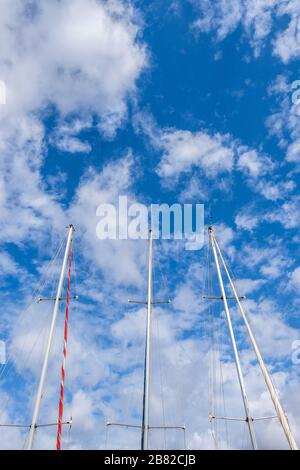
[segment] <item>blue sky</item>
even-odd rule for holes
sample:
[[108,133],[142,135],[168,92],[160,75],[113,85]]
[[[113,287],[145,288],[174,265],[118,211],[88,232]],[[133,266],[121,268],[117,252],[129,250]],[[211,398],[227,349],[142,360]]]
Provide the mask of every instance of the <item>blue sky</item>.
[[[299,365],[292,361],[293,345],[299,338],[299,289],[300,285],[299,218],[300,105],[293,101],[292,83],[300,79],[300,8],[297,0],[177,0],[145,2],[80,0],[46,1],[2,0],[0,26],[0,78],[6,87],[6,105],[0,105],[0,141],[1,163],[0,193],[1,247],[0,260],[1,296],[0,339],[6,342],[10,360],[1,382],[2,421],[29,423],[52,306],[32,303],[32,298],[70,222],[76,227],[74,250],[76,266],[76,288],[81,300],[71,307],[65,417],[73,416],[74,424],[68,440],[65,432],[63,446],[71,448],[105,448],[106,419],[137,423],[141,419],[142,374],[145,321],[145,310],[125,304],[129,297],[142,298],[146,295],[147,244],[144,240],[100,241],[96,236],[96,209],[101,202],[116,203],[121,194],[134,203],[204,203],[208,224],[210,212],[218,239],[238,280],[239,293],[247,295],[245,304],[253,329],[278,388],[296,437],[300,441],[299,386]],[[155,308],[151,414],[153,425],[162,425],[163,416],[170,425],[186,423],[188,448],[211,449],[215,446],[208,417],[211,410],[210,339],[211,320],[204,301],[207,248],[189,253],[179,241],[157,241],[154,248],[155,286],[157,297],[173,298],[172,307]],[[219,367],[215,380],[219,384],[222,369],[227,413],[243,415],[235,370],[221,304],[214,309],[219,329],[215,354]],[[252,412],[255,417],[274,413],[237,312],[232,310]],[[41,422],[57,419],[59,372],[62,350],[63,307],[61,309],[41,413]],[[285,438],[275,421],[256,424],[259,448],[286,448]],[[220,447],[249,447],[245,423],[229,425],[229,439],[222,424],[216,431]],[[109,431],[108,447],[139,448],[138,432],[115,428]],[[2,448],[22,448],[26,435],[17,429],[1,429]],[[182,447],[182,434],[169,431],[166,444],[162,432],[151,432],[152,447]],[[55,430],[38,430],[36,448],[54,448]],[[53,290],[61,261],[60,255],[51,268],[42,292],[47,295]],[[213,405],[222,414],[220,399]]]

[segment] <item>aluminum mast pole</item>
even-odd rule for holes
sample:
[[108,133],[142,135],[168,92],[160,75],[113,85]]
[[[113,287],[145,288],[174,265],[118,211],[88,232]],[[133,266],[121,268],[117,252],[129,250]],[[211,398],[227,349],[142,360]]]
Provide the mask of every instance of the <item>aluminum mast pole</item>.
[[68,233],[64,257],[56,295],[51,324],[42,370],[40,380],[36,397],[35,404],[29,436],[28,441],[27,450],[32,450],[33,446],[34,439],[40,408],[48,365],[50,352],[53,340],[55,329],[56,322],[58,314],[59,306],[66,270],[69,253],[73,237],[74,229],[73,225],[68,225]]
[[249,431],[252,447],[255,451],[258,449],[252,417],[251,418],[249,405],[241,367],[234,333],[233,329],[229,310],[224,286],[221,272],[218,258],[216,248],[213,236],[213,231],[212,226],[208,228],[210,241],[212,248],[217,271],[218,278],[223,302],[232,345],[234,354],[237,372],[244,406],[246,416],[246,420],[248,425]]
[[152,229],[149,232],[149,243],[148,266],[148,285],[147,308],[147,319],[146,334],[145,357],[144,386],[143,405],[143,416],[142,427],[141,446],[142,450],[148,450],[149,424],[149,398],[150,376],[151,343],[151,323],[152,301],[152,256],[153,236]]
[[267,386],[272,400],[274,405],[275,410],[279,420],[287,439],[290,446],[291,450],[299,450],[296,442],[291,431],[287,417],[283,409],[269,373],[266,367],[250,325],[248,321],[247,316],[242,305],[234,284],[228,270],[226,263],[224,259],[220,248],[214,234],[212,234],[213,239],[220,257],[230,284],[232,290],[240,311],[248,333],[251,342],[264,378],[265,382]]

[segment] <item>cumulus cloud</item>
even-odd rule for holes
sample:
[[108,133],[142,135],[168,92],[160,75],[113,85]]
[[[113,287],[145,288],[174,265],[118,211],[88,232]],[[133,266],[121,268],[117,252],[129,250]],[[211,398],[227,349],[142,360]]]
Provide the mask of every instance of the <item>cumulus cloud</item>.
[[91,153],[92,148],[89,142],[81,140],[80,137],[80,133],[92,127],[92,120],[90,119],[85,120],[77,118],[69,123],[63,123],[59,124],[50,139],[50,143],[57,148],[62,151],[70,153]]
[[1,51],[0,74],[7,86],[7,104],[0,109],[0,149],[2,154],[0,188],[1,236],[4,241],[17,241],[34,237],[38,231],[40,236],[46,232],[48,222],[54,231],[66,223],[63,211],[59,204],[63,189],[58,187],[52,194],[47,191],[41,172],[46,156],[47,135],[43,122],[44,117],[50,114],[57,120],[56,128],[50,137],[50,142],[64,152],[90,153],[90,144],[81,138],[81,133],[95,125],[106,135],[112,136],[126,116],[127,100],[136,92],[136,82],[147,62],[145,46],[139,40],[140,25],[136,11],[128,4],[124,5],[121,1],[100,2],[95,0],[55,1],[38,2],[34,1],[5,0],[1,5],[0,33]]
[[264,246],[260,246],[254,243],[245,243],[242,247],[242,253],[246,267],[255,273],[260,272],[266,279],[277,279],[291,265],[291,261],[286,250],[284,245],[280,239],[275,240],[271,237]]
[[[237,171],[243,174],[246,181],[251,190],[259,193],[267,199],[272,200],[281,199],[294,190],[296,184],[291,180],[278,182],[278,178],[275,173],[276,166],[271,157],[263,152],[243,145],[231,135],[202,129],[195,131],[173,128],[160,128],[150,114],[146,112],[140,112],[135,115],[134,122],[138,132],[142,131],[156,151],[160,152],[160,160],[156,170],[163,183],[173,185],[183,176],[188,176],[188,182],[186,187],[180,194],[180,199],[200,197],[207,200],[211,192],[216,186],[225,192],[230,188],[230,184],[226,183],[226,177]],[[218,175],[217,185],[213,184],[211,180],[215,180]]]
[[26,240],[39,239],[47,231],[46,222],[50,223],[53,230],[64,225],[64,217],[62,209],[57,203],[56,197],[46,192],[41,172],[41,167],[43,163],[44,137],[44,128],[40,121],[33,117],[16,117],[13,127],[8,124],[2,130],[0,138],[0,147],[3,154],[0,165],[1,169],[0,192],[1,232],[0,238],[2,242],[10,242],[19,243]]
[[292,81],[291,83],[286,75],[279,75],[269,88],[269,94],[275,98],[277,102],[277,111],[276,108],[266,121],[266,125],[270,134],[278,139],[279,146],[286,152],[286,161],[296,164],[299,162],[299,154],[298,150],[300,137],[300,129],[299,125],[300,115],[300,106],[297,102],[293,103],[292,95],[294,91]]
[[230,146],[228,136],[223,136],[217,133],[213,135],[201,131],[193,133],[189,131],[177,130],[173,129],[162,133],[160,143],[163,153],[161,161],[158,168],[158,174],[162,177],[168,178],[184,172],[188,172],[194,167],[199,167],[208,175],[212,177],[220,173],[232,170],[234,153]]
[[[83,251],[86,257],[96,265],[104,270],[113,282],[129,284],[135,283],[140,285],[141,250],[145,250],[143,244],[138,240],[99,240],[96,233],[97,225],[100,219],[96,214],[99,205],[105,203],[113,204],[117,209],[119,201],[118,199],[120,195],[126,194],[128,200],[133,202],[135,197],[132,187],[134,182],[134,168],[137,162],[130,151],[126,156],[106,165],[102,172],[98,172],[91,167],[83,176],[69,211],[70,218],[77,221],[77,229],[82,242],[85,247]],[[114,217],[111,223],[118,226],[126,221],[119,221],[118,212],[116,221]]]
[[297,139],[296,141],[289,145],[287,153],[287,161],[295,163],[299,163],[300,161],[300,139]]
[[[129,247],[122,268],[120,261],[124,253],[123,248],[107,247],[101,254],[98,245],[90,251],[96,239],[96,209],[99,202],[114,202],[120,191],[129,187],[131,157],[102,171],[91,168],[84,176],[69,210],[61,205],[63,177],[53,192],[48,191],[42,170],[47,156],[48,142],[65,152],[90,152],[90,146],[81,135],[95,125],[101,133],[111,138],[126,117],[128,99],[135,96],[136,82],[147,62],[145,46],[139,40],[140,25],[136,12],[128,2],[87,0],[34,2],[14,0],[2,2],[0,25],[1,57],[0,74],[7,84],[7,104],[0,109],[0,138],[1,164],[0,191],[1,243],[15,243],[27,251],[29,243],[34,243],[35,249],[43,248],[43,259],[52,253],[52,235],[55,240],[73,216],[77,217],[78,241],[83,237],[78,252],[79,262],[101,277],[101,267],[111,271],[110,282],[138,283],[141,263],[134,244]],[[19,280],[24,282],[19,291],[22,301],[14,306],[7,298],[7,314],[1,316],[1,331],[9,331],[11,358],[14,372],[24,384],[22,391],[28,395],[21,400],[29,405],[22,408],[22,420],[29,421],[47,333],[49,316],[42,315],[37,305],[24,323],[15,322],[27,299],[35,279],[25,272]],[[95,421],[94,414],[100,411],[95,405],[103,400],[92,400],[92,392],[86,398],[86,390],[91,391],[107,373],[102,358],[109,363],[108,351],[99,354],[99,326],[88,327],[85,316],[78,317],[70,341],[72,354],[68,357],[70,367],[69,380],[70,393],[74,389],[73,404],[87,414],[87,422],[91,422],[86,442],[82,437],[82,431],[75,426],[76,448],[88,445],[89,439],[95,449],[98,445],[96,439],[92,440]],[[40,421],[56,420],[59,367],[62,348],[61,337],[62,325],[60,317],[48,374],[44,400]],[[98,287],[97,283],[84,279],[85,294],[90,296],[86,306],[83,302],[81,313],[90,312],[89,305],[98,303],[102,293]],[[38,431],[36,447],[53,448],[53,430]],[[0,262],[6,273],[22,274],[12,258],[2,255]],[[12,413],[4,418],[14,423],[18,400],[14,394],[11,398]],[[54,118],[54,130],[49,137],[43,120],[49,117]],[[3,447],[23,446],[16,433],[13,445],[3,438]],[[66,416],[70,417],[72,405],[66,397]],[[27,389],[28,376],[33,380]],[[49,309],[43,308],[43,314],[49,313]],[[53,287],[48,285],[48,296]],[[81,386],[85,391],[80,394]]]
[[237,166],[241,170],[245,172],[253,178],[264,176],[268,170],[272,170],[273,165],[271,159],[267,156],[261,155],[255,150],[248,150],[244,151],[240,150],[240,154]]
[[77,0],[34,2],[15,0],[2,2],[2,11],[0,27],[2,44],[0,73],[7,86],[7,105],[1,108],[1,115],[37,111],[49,105],[55,106],[60,115],[64,116],[74,113],[83,112],[97,116],[99,128],[107,134],[112,134],[121,123],[126,113],[126,101],[129,94],[135,91],[136,81],[147,62],[145,48],[137,39],[139,28],[134,10],[130,7],[125,7],[122,2],[114,1],[105,2]]
[[293,229],[298,228],[298,222],[300,214],[300,198],[296,195],[292,196],[292,197],[285,201],[278,207],[273,211],[265,214],[265,219],[269,222],[276,222],[282,225],[286,229]]
[[208,178],[212,178],[217,175],[230,172],[233,168],[234,164],[234,142],[230,135],[223,135],[218,132],[214,133],[204,129],[193,132],[188,130],[173,128],[159,128],[152,115],[146,112],[138,112],[134,118],[134,122],[137,132],[143,132],[151,144],[161,155],[160,161],[156,170],[159,176],[164,179],[174,180],[182,174],[188,174],[192,173],[194,169],[200,169]]
[[298,290],[300,286],[300,268],[298,267],[291,273],[290,280],[290,285],[293,289]]
[[235,223],[238,229],[247,230],[251,231],[256,228],[259,223],[259,216],[252,210],[248,208],[244,208],[236,215],[235,219]]
[[295,0],[285,0],[279,3],[277,12],[278,16],[288,15],[290,19],[289,23],[286,29],[282,32],[278,34],[275,40],[274,45],[274,52],[281,58],[284,63],[288,63],[290,61],[299,57],[300,55],[300,16],[299,3]]
[[[194,7],[196,14],[200,16],[194,21],[193,26],[196,31],[207,33],[214,32],[217,41],[221,41],[242,25],[244,33],[254,50],[256,57],[260,54],[262,48],[268,44],[272,44],[274,56],[275,54],[285,63],[300,56],[299,13],[299,5],[297,0],[280,0],[275,2],[272,0],[219,0],[212,2],[208,0],[190,0]],[[283,31],[275,32],[275,21],[283,17],[287,17],[289,19],[287,27]]]
[[[73,1],[24,2],[15,0],[3,4],[1,44],[5,44],[5,59],[0,67],[8,84],[8,106],[1,109],[1,128],[0,149],[2,154],[0,195],[2,242],[16,242],[21,249],[29,239],[49,255],[52,247],[48,242],[49,226],[57,235],[71,218],[76,224],[74,246],[80,302],[78,309],[72,304],[67,365],[65,417],[73,416],[74,423],[70,436],[69,448],[105,448],[105,418],[136,424],[140,424],[141,417],[145,328],[145,309],[135,308],[128,310],[124,307],[130,291],[143,300],[146,292],[147,243],[134,241],[99,241],[96,236],[96,207],[103,202],[115,203],[124,190],[133,202],[137,196],[133,187],[138,175],[137,160],[131,151],[101,168],[92,167],[85,171],[67,208],[60,204],[60,194],[47,193],[42,175],[47,139],[40,111],[46,114],[53,105],[59,116],[50,140],[52,144],[65,152],[88,152],[89,148],[83,134],[95,124],[107,135],[112,136],[126,115],[127,96],[135,91],[136,81],[146,63],[145,47],[139,42],[135,12],[119,2]],[[228,415],[243,416],[242,404],[234,365],[228,344],[228,331],[223,329],[221,337],[227,343],[214,352],[207,342],[211,332],[206,308],[201,299],[202,268],[199,264],[191,265],[191,258],[182,261],[173,245],[155,252],[155,264],[170,258],[174,300],[173,307],[153,309],[153,366],[151,398],[151,422],[157,424],[186,424],[188,448],[214,448],[208,417],[211,399],[209,373],[211,351],[223,374]],[[21,405],[20,420],[30,419],[51,312],[51,304],[35,305],[21,324],[15,320],[33,285],[27,272],[26,293],[2,304],[1,331],[9,331],[13,376],[22,386],[13,394],[2,418],[7,422],[14,422]],[[162,156],[157,171],[162,178],[173,178],[197,168],[211,178],[232,171],[239,156],[230,137],[202,129],[194,132],[178,129],[153,129],[147,134]],[[276,357],[286,358],[289,338],[296,337],[295,330],[284,323],[274,305],[251,303],[254,326],[265,346],[266,357],[275,362]],[[40,420],[46,422],[57,420],[57,404],[62,346],[63,315],[60,315],[48,373]],[[250,396],[251,409],[260,416],[271,408],[246,345],[243,349],[243,365]],[[244,252],[243,260],[264,275],[276,278],[289,264],[276,250],[261,253],[260,248]],[[300,413],[293,400],[298,381],[290,370],[276,374],[281,392],[287,390],[285,401],[297,420]],[[114,429],[108,444],[112,447],[134,448],[139,446],[140,432]],[[255,181],[266,171],[261,156],[248,150],[252,158],[242,158],[240,170]],[[235,235],[231,227],[220,223],[216,228],[220,245],[231,259],[236,254]],[[283,435],[273,432],[274,427],[263,423],[259,435],[260,447],[285,447]],[[17,430],[1,431],[1,448],[22,447],[24,436]],[[55,444],[55,428],[38,430],[36,448],[53,448]],[[241,290],[255,293],[263,282],[251,273],[239,281]],[[232,429],[229,448],[242,447],[242,424]],[[171,430],[166,437],[165,448],[183,447],[183,434],[173,435]],[[18,269],[13,257],[0,256],[0,264],[8,273]],[[161,448],[162,433],[152,430],[151,436],[152,447]],[[222,313],[218,310],[217,324],[226,329]],[[59,267],[57,262],[53,284],[47,286],[46,293],[52,292]],[[221,445],[225,445],[225,433],[219,432],[218,438]],[[230,11],[233,26],[235,11],[233,2]],[[57,33],[49,30],[49,24],[55,24]],[[197,194],[196,182],[190,189]],[[271,319],[275,310],[274,328]],[[1,394],[1,403],[7,398]]]
[[245,176],[248,185],[253,191],[262,195],[265,199],[273,201],[286,198],[286,196],[293,192],[296,187],[296,183],[289,177],[285,182],[282,178],[282,175],[278,175],[275,171],[278,166],[272,160],[269,156],[255,150],[250,150],[241,146],[238,150],[239,155],[237,163],[237,167]]

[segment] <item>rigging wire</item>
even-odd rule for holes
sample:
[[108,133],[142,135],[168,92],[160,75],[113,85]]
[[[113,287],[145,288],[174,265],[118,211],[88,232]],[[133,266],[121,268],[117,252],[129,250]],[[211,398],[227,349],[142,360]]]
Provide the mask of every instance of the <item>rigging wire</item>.
[[[237,278],[234,273],[233,268],[231,268],[226,258],[223,253],[223,255],[224,261],[229,272],[235,285],[236,291],[238,296],[240,296],[238,289],[236,285]],[[269,374],[270,379],[273,386],[277,394],[279,395],[278,391],[279,389],[276,383],[276,380],[273,374]],[[248,312],[244,303],[243,302],[243,306],[245,314],[249,323],[251,324],[251,321],[250,321]]]
[[[165,405],[164,393],[163,374],[161,358],[161,346],[159,326],[159,319],[154,308],[152,310],[152,323],[154,327],[155,334],[157,341],[157,348],[158,370],[159,381],[162,416],[163,426],[166,426]],[[160,270],[158,259],[157,262],[152,261],[152,271],[153,287],[152,285],[153,291],[153,302],[154,300],[154,294],[156,285],[158,285],[158,280],[156,274],[156,270]],[[166,450],[167,446],[167,442],[166,429],[163,429],[163,435],[164,449]],[[154,335],[152,335],[152,340],[154,343]],[[152,260],[156,259],[154,255]]]
[[[73,394],[71,391],[71,396],[70,411],[69,416],[70,414],[70,424],[68,428],[68,431],[66,443],[66,449],[69,450],[71,439],[71,433],[73,426]],[[74,286],[74,290],[75,296],[76,297],[78,293],[77,286],[78,285],[77,281],[76,258],[76,256],[73,249],[72,254],[72,281]],[[77,308],[77,303],[76,301],[72,301],[72,297],[70,300],[70,312],[72,316],[72,317],[76,318]],[[70,340],[72,337],[72,329],[70,329],[69,334]],[[73,240],[72,244],[74,248],[74,245],[75,241]],[[68,385],[68,381],[66,381],[67,386]],[[68,389],[68,387],[65,388]]]
[[[163,379],[163,375],[161,359],[161,348],[160,339],[159,322],[157,317],[155,316],[154,318],[155,320],[157,336],[158,350],[159,375],[160,383],[161,401],[162,409],[163,425],[164,427],[166,426],[165,407],[164,388]],[[164,435],[164,450],[167,450],[167,442],[166,429],[164,428],[163,433]]]
[[[14,332],[21,326],[23,321],[27,318],[26,314],[29,312],[31,307],[35,304],[38,297],[39,293],[43,293],[42,292],[50,278],[51,270],[61,251],[64,242],[64,238],[59,245],[54,256],[47,264],[41,279],[31,298],[31,301],[18,317],[14,325]],[[0,370],[0,381],[2,378],[9,368],[11,361],[11,353],[8,353],[6,362]]]
[[[226,327],[225,320],[224,316],[221,315],[221,308],[220,306],[218,319],[216,320],[217,338],[217,352],[219,371],[219,411],[220,415],[227,416],[226,404],[225,395],[224,384],[223,364],[223,360],[222,360],[225,355],[225,345],[223,340],[222,342],[222,331],[224,331]],[[227,450],[230,446],[229,439],[229,424],[228,420],[221,420],[224,427],[226,444]],[[221,428],[221,422],[220,425]]]
[[[166,371],[166,366],[162,350],[162,346],[160,324],[160,318],[154,313],[153,317],[155,322],[157,342],[158,346],[157,349],[158,361],[159,377],[161,400],[162,412],[163,426],[165,427],[167,423],[166,416],[166,405],[165,392],[167,380]],[[162,294],[168,294],[168,285],[169,285],[167,277],[162,271],[159,258],[154,256],[153,269],[153,291],[156,283],[160,288],[161,284],[156,273],[157,272],[162,282],[163,288]],[[183,398],[182,387],[179,387],[180,389],[178,396],[180,403],[179,407],[183,418],[183,422],[185,423],[185,413],[183,403]],[[163,430],[164,438],[164,444],[166,450],[167,448],[167,440],[168,430],[165,428]],[[185,450],[187,446],[186,443],[186,431],[184,428],[183,433],[183,446]],[[177,344],[175,349],[177,357],[177,364],[179,364],[179,349]],[[183,384],[179,379],[178,384]],[[180,346],[184,349],[182,345]]]
[[[228,262],[225,255],[223,253],[223,256],[224,262],[229,273],[235,286],[235,289],[237,293],[238,297],[240,297],[240,295],[236,283],[237,285],[237,277],[236,277],[233,269]],[[278,391],[279,387],[277,386],[276,379],[274,375],[269,373],[269,377],[275,391],[276,391],[277,395],[279,395]],[[251,321],[249,317],[249,314],[246,307],[244,303],[243,304],[243,308],[244,312],[249,324],[251,325]],[[248,339],[248,335],[246,335]],[[250,344],[250,340],[249,343],[247,344]]]
[[[14,331],[18,331],[20,327],[28,315],[27,315],[31,308],[38,298],[38,294],[43,292],[43,290],[49,281],[54,267],[63,246],[64,240],[62,240],[58,245],[55,253],[53,257],[47,264],[43,271],[42,277],[32,297],[32,300],[26,308],[19,316],[14,326]],[[18,369],[21,370],[29,364],[29,361],[38,343],[44,344],[44,340],[47,330],[47,321],[45,321],[38,330],[35,338],[31,342],[31,348],[28,350],[26,355],[23,354],[18,362]],[[12,371],[13,359],[12,351],[10,351],[7,361],[0,373],[0,377],[2,379]],[[0,409],[0,417],[3,416],[4,411],[13,397],[10,393],[1,407],[2,413]],[[26,334],[20,347],[20,351],[24,350],[27,338],[26,339]],[[26,445],[28,432],[26,430],[25,437],[24,446]],[[45,320],[49,318],[50,309],[48,309]],[[54,279],[52,279],[53,282],[52,289],[54,285]]]
[[67,284],[67,293],[65,313],[64,333],[64,337],[63,358],[61,368],[61,381],[60,388],[59,411],[58,421],[57,436],[57,442],[56,446],[57,450],[61,450],[62,423],[63,417],[64,398],[65,388],[65,372],[67,353],[68,332],[69,324],[69,306],[70,302],[71,282],[72,255],[72,245],[70,246],[69,257],[68,279]]
[[[210,407],[212,416],[217,416],[222,414],[227,415],[226,410],[226,404],[224,386],[223,361],[222,360],[224,353],[224,345],[222,339],[222,316],[220,315],[216,316],[216,314],[213,302],[210,301],[208,311],[209,311],[210,327],[210,339],[211,343],[210,348],[210,360],[209,383]],[[211,432],[216,448],[219,449],[219,441],[222,442],[222,425],[224,427],[226,447],[229,448],[229,433],[227,420],[223,420],[223,424],[219,419],[211,419]],[[207,268],[208,272],[207,277],[207,285],[208,297],[214,296],[213,285],[212,258],[212,251],[209,242],[208,246],[207,263]]]
[[[47,331],[47,329],[46,325],[43,325],[42,329],[40,329],[39,333],[37,336],[31,349],[28,353],[24,360],[21,364],[21,369],[28,363],[31,356],[39,340],[44,339],[46,335]],[[12,394],[8,395],[6,399],[1,405],[0,416],[0,420],[12,399]],[[24,430],[25,438],[23,447],[24,449],[27,442],[28,433],[28,430],[26,430],[25,432]]]
[[[41,325],[40,329],[38,331],[30,349],[28,350],[27,355],[22,356],[22,358],[21,362],[18,362],[18,368],[21,370],[25,368],[26,368],[27,364],[29,364],[30,359],[39,342],[42,344],[46,343],[45,342],[45,338],[48,330],[48,326],[46,321],[45,323]],[[0,410],[0,419],[3,415],[3,414],[9,403],[12,399],[12,395],[10,393],[4,403],[2,403]],[[25,338],[22,344],[22,348],[23,350],[26,342],[26,338]],[[49,319],[50,313],[50,308],[49,310],[46,319]],[[43,360],[40,360],[40,365],[42,361]]]
[[[216,403],[216,384],[217,380],[216,375],[216,356],[215,333],[215,323],[214,304],[211,302],[209,302],[209,308],[208,308],[210,324],[210,332],[209,330],[210,338],[210,358],[209,381],[209,389],[210,405],[211,415],[214,416],[217,414]],[[210,244],[208,244],[208,255],[207,264],[208,271],[207,275],[208,291],[208,296],[211,296],[213,293],[213,285],[211,265],[212,263],[212,256]],[[218,423],[213,418],[210,422],[211,426],[211,433],[217,449],[219,448],[218,439]]]

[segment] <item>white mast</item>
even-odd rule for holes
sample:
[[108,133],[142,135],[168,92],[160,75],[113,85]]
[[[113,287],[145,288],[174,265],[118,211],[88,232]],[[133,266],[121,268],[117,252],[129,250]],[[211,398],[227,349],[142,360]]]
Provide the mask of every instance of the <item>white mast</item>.
[[74,229],[73,225],[68,225],[68,233],[64,257],[56,295],[51,324],[42,370],[40,380],[36,397],[35,404],[29,436],[28,441],[27,450],[32,450],[33,446],[34,439],[40,408],[48,365],[50,352],[53,340],[58,312],[66,270],[69,253],[73,237]]
[[236,366],[240,387],[246,416],[246,420],[248,425],[249,431],[252,447],[254,450],[258,450],[257,444],[253,422],[250,412],[249,404],[245,386],[238,352],[234,333],[233,329],[229,310],[224,286],[221,272],[214,239],[213,231],[212,227],[209,227],[209,235],[210,241],[212,248],[217,271],[218,278],[225,312],[230,335],[230,337],[233,349]]
[[152,299],[152,256],[153,236],[152,229],[149,232],[149,242],[148,265],[148,284],[147,307],[147,319],[146,334],[145,357],[144,386],[143,405],[143,416],[142,427],[141,446],[142,450],[148,450],[149,422],[149,399],[150,377],[150,370],[151,348],[151,327]]
[[240,311],[248,333],[260,367],[274,405],[275,410],[279,420],[287,439],[291,449],[294,450],[298,450],[296,442],[291,431],[287,417],[283,409],[281,404],[276,390],[273,384],[269,373],[266,367],[258,346],[250,325],[248,321],[247,316],[241,303],[234,284],[230,275],[220,248],[213,232],[212,231],[211,235],[220,257],[230,284],[232,290]]
[[145,358],[144,365],[144,378],[143,403],[142,424],[138,425],[122,423],[114,423],[110,421],[107,421],[107,426],[115,426],[141,429],[141,450],[148,450],[149,446],[149,431],[152,429],[180,429],[185,433],[186,429],[185,425],[181,426],[172,425],[154,426],[150,426],[149,421],[149,413],[150,383],[151,350],[152,322],[152,315],[153,305],[160,304],[158,305],[171,304],[171,300],[165,301],[153,301],[153,284],[152,280],[153,276],[153,268],[152,264],[153,256],[153,234],[152,230],[149,230],[148,245],[148,278],[147,301],[132,300],[128,300],[129,303],[134,304],[141,304],[146,305],[147,309],[146,330]]

